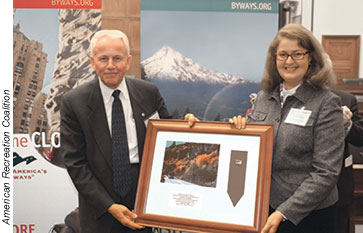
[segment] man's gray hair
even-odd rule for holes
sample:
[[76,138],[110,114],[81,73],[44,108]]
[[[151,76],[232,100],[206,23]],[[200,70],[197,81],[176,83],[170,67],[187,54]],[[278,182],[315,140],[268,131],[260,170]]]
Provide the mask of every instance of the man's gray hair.
[[130,55],[130,47],[128,38],[126,35],[126,34],[119,30],[100,30],[95,33],[90,42],[90,56],[93,56],[94,54],[94,48],[97,42],[103,37],[107,36],[113,38],[118,38],[122,39],[126,48],[126,51],[127,55]]

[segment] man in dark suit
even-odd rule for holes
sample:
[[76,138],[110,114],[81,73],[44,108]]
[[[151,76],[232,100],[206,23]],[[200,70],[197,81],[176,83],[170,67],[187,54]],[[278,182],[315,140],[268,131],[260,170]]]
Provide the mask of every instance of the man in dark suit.
[[[133,221],[137,216],[130,211],[134,206],[139,170],[143,149],[147,120],[153,118],[167,118],[168,114],[165,104],[156,86],[148,82],[134,78],[125,77],[125,73],[129,70],[132,60],[127,36],[119,30],[103,30],[96,33],[91,40],[90,49],[90,62],[97,75],[92,81],[70,91],[63,96],[61,114],[61,142],[65,165],[69,174],[79,193],[79,208],[82,233],[151,232],[151,228],[144,228]],[[117,153],[127,154],[126,165],[121,165],[130,176],[118,176],[114,169],[120,169],[115,164],[114,156],[115,152],[114,141],[123,140],[128,143],[119,143],[123,149],[118,148]],[[123,130],[115,129],[123,132],[123,136],[111,137],[119,134],[114,128],[114,119],[122,119],[114,116],[114,103],[122,101],[117,110],[123,109]],[[122,194],[115,185],[123,185],[116,181],[119,177],[126,178],[128,185],[122,189],[127,192]]]
[[358,106],[357,101],[355,97],[349,93],[337,90],[332,91],[341,98],[343,114],[344,116],[344,123],[346,134],[345,140],[344,157],[341,173],[338,180],[338,185],[339,199],[337,203],[334,231],[337,233],[349,233],[349,216],[350,206],[352,202],[353,198],[354,185],[353,176],[353,158],[351,153],[349,150],[349,143],[358,147],[363,146],[363,120],[358,114]]

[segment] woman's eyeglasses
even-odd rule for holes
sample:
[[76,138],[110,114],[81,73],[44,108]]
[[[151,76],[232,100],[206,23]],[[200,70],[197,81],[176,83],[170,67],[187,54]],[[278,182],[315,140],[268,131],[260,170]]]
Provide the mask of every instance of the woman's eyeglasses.
[[304,56],[310,52],[308,51],[304,52],[294,52],[291,54],[286,53],[284,52],[280,52],[276,54],[276,59],[281,61],[285,61],[287,60],[289,56],[294,60],[300,60],[304,59]]

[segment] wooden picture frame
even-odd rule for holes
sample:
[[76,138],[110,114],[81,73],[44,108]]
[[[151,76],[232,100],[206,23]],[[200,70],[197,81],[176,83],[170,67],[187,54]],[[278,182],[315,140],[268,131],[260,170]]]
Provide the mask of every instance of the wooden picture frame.
[[149,120],[145,142],[135,206],[135,212],[138,216],[135,222],[145,226],[193,232],[257,233],[261,231],[268,217],[273,138],[273,126],[265,124],[247,124],[246,128],[241,130],[236,129],[232,124],[223,122],[195,122],[194,127],[189,127],[187,121],[177,120]]

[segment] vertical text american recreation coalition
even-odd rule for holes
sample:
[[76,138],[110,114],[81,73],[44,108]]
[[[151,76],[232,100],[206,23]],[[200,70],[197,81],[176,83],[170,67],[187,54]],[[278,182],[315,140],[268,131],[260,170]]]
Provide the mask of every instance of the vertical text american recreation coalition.
[[11,120],[10,97],[10,90],[4,90],[4,96],[2,102],[3,120],[2,118],[1,123],[3,130],[2,146],[3,162],[3,168],[1,172],[3,187],[2,189],[3,191],[1,199],[2,201],[3,211],[2,222],[8,225],[12,224],[10,220],[11,218],[11,137],[9,128],[11,127]]

